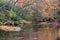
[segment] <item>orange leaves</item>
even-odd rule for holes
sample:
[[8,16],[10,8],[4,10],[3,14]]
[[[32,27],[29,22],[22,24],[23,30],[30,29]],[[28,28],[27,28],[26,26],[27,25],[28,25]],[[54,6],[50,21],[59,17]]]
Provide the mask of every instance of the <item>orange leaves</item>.
[[18,6],[21,7],[23,6],[23,0],[18,0]]

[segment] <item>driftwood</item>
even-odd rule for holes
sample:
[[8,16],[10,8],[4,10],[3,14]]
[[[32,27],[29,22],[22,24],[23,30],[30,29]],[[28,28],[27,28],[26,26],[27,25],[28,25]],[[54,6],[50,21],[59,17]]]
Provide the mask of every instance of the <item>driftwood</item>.
[[21,29],[22,28],[18,27],[13,26],[15,27],[11,26],[0,26],[1,31],[2,30],[9,31],[21,31]]

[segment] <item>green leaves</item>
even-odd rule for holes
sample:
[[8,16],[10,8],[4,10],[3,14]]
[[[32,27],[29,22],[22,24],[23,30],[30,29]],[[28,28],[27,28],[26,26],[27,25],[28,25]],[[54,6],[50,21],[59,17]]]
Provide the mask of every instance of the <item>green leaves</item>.
[[21,9],[23,10],[19,10],[21,11],[17,14],[24,20],[31,20],[32,17],[31,16],[29,12],[29,10],[25,9]]
[[57,11],[54,11],[53,15],[56,17],[57,15]]
[[0,0],[0,7],[4,4],[2,0]]
[[10,18],[12,19],[17,16],[16,13],[16,11],[15,13],[12,9],[10,12]]
[[[9,4],[5,3],[6,4],[2,3],[0,6],[4,5],[5,6],[1,7],[0,12],[0,24],[4,23],[8,21],[7,20],[11,21],[10,20],[14,22],[14,26],[19,26],[17,25],[22,24],[23,28],[25,24],[23,24],[27,22],[25,21],[30,21],[32,17],[29,12],[29,9],[25,9],[21,8],[20,9],[17,7],[15,6],[14,8],[14,5],[7,3]],[[26,27],[25,30],[29,30],[30,28],[31,27]],[[8,11],[7,12],[7,10],[8,10]],[[9,14],[10,14],[10,15],[9,16]],[[9,19],[8,20],[8,18],[9,18]],[[4,25],[5,24],[3,24],[3,25]]]
[[0,23],[5,21],[6,19],[5,20],[5,16],[1,11],[0,14]]
[[23,14],[23,16],[20,16],[25,20],[31,20],[31,15],[27,14]]
[[0,0],[0,3],[4,2],[2,1],[4,0]]

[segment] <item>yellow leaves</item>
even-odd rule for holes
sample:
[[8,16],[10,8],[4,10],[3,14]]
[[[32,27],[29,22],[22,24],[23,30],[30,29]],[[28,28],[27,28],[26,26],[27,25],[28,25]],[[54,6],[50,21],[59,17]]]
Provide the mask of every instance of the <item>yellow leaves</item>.
[[26,23],[26,20],[20,20],[20,23]]
[[24,23],[28,24],[28,25],[32,23],[31,21],[21,20],[20,19],[20,23]]
[[26,1],[33,2],[34,2],[34,0],[28,0]]
[[42,15],[44,17],[49,17],[49,13],[43,12]]
[[33,2],[34,2],[34,0],[30,0]]

